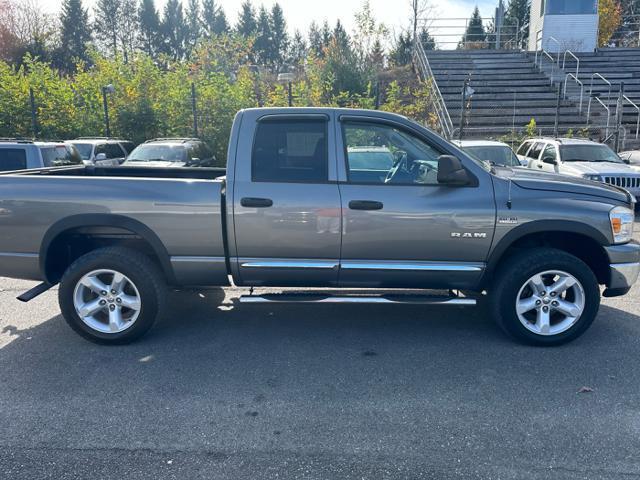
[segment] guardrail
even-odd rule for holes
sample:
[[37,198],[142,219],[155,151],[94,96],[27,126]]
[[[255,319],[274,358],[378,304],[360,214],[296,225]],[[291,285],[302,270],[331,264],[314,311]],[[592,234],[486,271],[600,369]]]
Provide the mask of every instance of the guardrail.
[[431,87],[430,92],[430,97],[433,108],[437,115],[442,135],[448,139],[452,139],[453,128],[453,124],[449,113],[432,71],[425,51],[420,41],[414,42],[414,61],[419,74],[423,77],[423,81],[429,82]]

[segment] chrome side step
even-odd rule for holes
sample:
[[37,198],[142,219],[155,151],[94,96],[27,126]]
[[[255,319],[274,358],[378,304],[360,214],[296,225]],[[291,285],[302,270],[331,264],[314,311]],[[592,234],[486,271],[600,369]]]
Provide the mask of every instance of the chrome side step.
[[473,298],[450,296],[406,295],[407,294],[389,295],[350,295],[346,294],[338,295],[308,294],[304,293],[280,293],[276,294],[250,295],[243,295],[239,297],[240,303],[341,303],[378,304],[413,304],[436,305],[463,306],[475,306],[477,301]]

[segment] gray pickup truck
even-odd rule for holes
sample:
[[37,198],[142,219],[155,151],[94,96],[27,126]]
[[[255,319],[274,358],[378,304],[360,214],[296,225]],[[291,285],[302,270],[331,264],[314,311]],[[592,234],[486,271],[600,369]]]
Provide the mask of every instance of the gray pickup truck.
[[[69,166],[0,174],[0,275],[43,282],[18,298],[27,301],[59,282],[59,303],[65,319],[78,334],[98,343],[128,343],[146,332],[161,313],[168,288],[192,288],[235,285],[246,286],[304,287],[300,292],[241,296],[240,302],[364,302],[463,305],[482,303],[507,333],[522,341],[539,345],[555,345],[575,339],[588,328],[598,313],[602,284],[605,296],[625,295],[640,274],[640,246],[632,241],[634,198],[624,189],[586,180],[494,166],[471,157],[424,127],[395,114],[364,110],[287,108],[242,110],[234,119],[225,169]],[[449,291],[446,295],[426,294],[425,290]]]

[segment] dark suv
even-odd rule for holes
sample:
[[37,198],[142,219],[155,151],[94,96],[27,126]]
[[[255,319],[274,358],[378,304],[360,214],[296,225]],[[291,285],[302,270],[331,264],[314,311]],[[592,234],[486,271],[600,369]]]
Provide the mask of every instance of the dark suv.
[[123,165],[128,166],[163,167],[213,167],[217,166],[217,161],[212,151],[204,141],[194,138],[157,138],[146,142],[140,145],[133,150],[127,158]]

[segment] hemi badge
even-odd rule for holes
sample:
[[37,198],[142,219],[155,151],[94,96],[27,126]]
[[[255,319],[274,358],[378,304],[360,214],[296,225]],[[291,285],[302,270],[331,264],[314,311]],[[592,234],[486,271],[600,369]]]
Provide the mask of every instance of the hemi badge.
[[516,217],[499,217],[498,220],[498,224],[517,224],[518,222],[518,218]]

